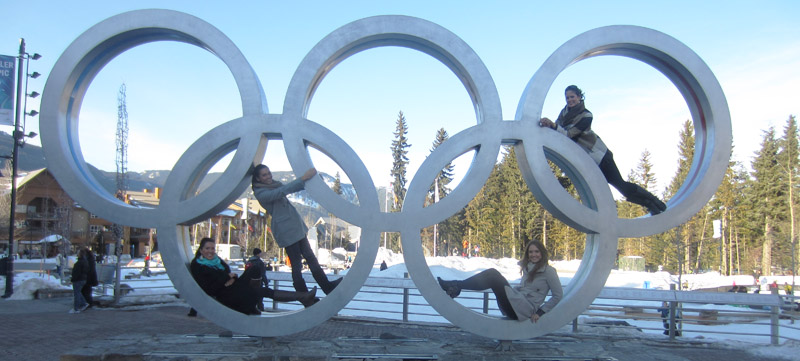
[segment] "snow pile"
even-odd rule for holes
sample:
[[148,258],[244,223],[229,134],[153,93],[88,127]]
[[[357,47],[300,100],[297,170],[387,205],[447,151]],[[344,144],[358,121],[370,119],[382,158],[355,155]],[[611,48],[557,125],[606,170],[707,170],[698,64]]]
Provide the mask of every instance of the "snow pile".
[[[28,272],[23,272],[19,273],[16,273],[14,279],[14,292],[9,299],[12,300],[30,300],[34,299],[36,291],[47,289],[70,289],[72,287],[62,286],[58,278],[45,275],[42,278],[38,273]],[[1,290],[5,292],[5,282],[2,282]]]

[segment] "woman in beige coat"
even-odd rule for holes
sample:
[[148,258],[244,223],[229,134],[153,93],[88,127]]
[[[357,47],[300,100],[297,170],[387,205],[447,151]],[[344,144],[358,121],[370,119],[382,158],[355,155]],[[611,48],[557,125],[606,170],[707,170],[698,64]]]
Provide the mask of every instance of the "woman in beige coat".
[[[563,291],[556,270],[548,264],[548,252],[542,243],[538,241],[532,241],[527,244],[523,258],[519,263],[522,275],[520,286],[512,287],[497,269],[488,269],[464,280],[447,281],[437,278],[442,288],[449,296],[454,298],[458,296],[462,289],[479,291],[491,288],[495,295],[499,309],[506,316],[512,319],[523,321],[528,319],[536,323],[540,317],[551,310],[563,298]],[[546,303],[545,299],[549,292],[553,295]]]

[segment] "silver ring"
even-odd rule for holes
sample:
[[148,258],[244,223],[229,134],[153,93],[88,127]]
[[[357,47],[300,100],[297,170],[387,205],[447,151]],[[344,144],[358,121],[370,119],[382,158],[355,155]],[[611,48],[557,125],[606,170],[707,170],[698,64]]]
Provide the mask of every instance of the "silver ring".
[[[532,77],[521,99],[514,121],[503,121],[499,97],[488,70],[474,51],[457,36],[432,22],[405,16],[379,16],[358,20],[330,33],[307,54],[290,82],[282,114],[268,114],[265,97],[255,73],[236,46],[216,28],[192,16],[168,10],[140,10],[117,15],[90,28],[69,46],[54,66],[43,93],[41,120],[42,141],[50,170],[74,200],[96,214],[114,222],[142,228],[158,228],[161,251],[171,279],[183,297],[213,322],[240,333],[268,337],[286,335],[306,330],[330,318],[347,305],[363,285],[376,258],[380,233],[400,231],[408,270],[421,293],[438,312],[453,323],[477,335],[508,340],[534,337],[556,330],[579,315],[599,293],[613,265],[618,238],[660,233],[686,220],[708,201],[724,175],[730,150],[730,117],[722,90],[711,72],[695,53],[675,39],[650,29],[628,26],[603,27],[581,34],[561,46]],[[307,309],[259,317],[246,316],[225,307],[204,293],[186,267],[192,256],[186,224],[197,222],[227,207],[248,185],[247,173],[253,162],[262,159],[268,143],[267,135],[282,139],[293,170],[310,168],[312,164],[307,147],[312,146],[332,158],[353,182],[360,204],[346,202],[316,177],[305,184],[308,192],[321,205],[341,219],[362,228],[362,241],[358,256],[344,281],[324,300]],[[159,207],[147,210],[129,207],[107,194],[89,173],[78,141],[78,115],[84,93],[99,70],[118,54],[149,41],[182,41],[208,49],[222,60],[232,72],[242,98],[243,116],[220,124],[196,141],[181,157],[166,182]],[[587,244],[582,265],[568,286],[563,300],[536,323],[503,320],[461,308],[440,289],[423,258],[420,229],[442,221],[466,206],[487,180],[503,142],[515,142],[524,179],[542,205],[560,220],[587,234]],[[600,54],[622,55],[648,63],[670,78],[687,100],[697,131],[696,159],[686,181],[662,215],[629,220],[617,218],[613,198],[597,166],[586,153],[566,137],[551,137],[537,124],[545,95],[557,75],[570,64]],[[306,118],[308,107],[321,80],[340,62],[357,52],[381,46],[401,46],[421,51],[443,62],[463,83],[475,106],[477,124],[452,136],[428,157],[412,180],[401,213],[381,213],[372,177],[353,149],[327,128]],[[470,150],[476,153],[471,167],[461,184],[440,202],[423,208],[425,195],[436,174],[449,162]],[[221,157],[235,149],[234,158],[218,181],[200,195],[194,195],[199,180]],[[571,174],[583,204],[568,195],[550,173],[547,158]]]

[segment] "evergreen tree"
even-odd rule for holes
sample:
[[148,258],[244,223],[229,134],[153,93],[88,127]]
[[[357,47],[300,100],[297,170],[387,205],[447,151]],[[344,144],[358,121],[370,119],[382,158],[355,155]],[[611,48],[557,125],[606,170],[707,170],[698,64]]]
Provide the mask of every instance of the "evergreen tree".
[[[392,168],[390,174],[392,176],[393,200],[391,210],[393,212],[398,212],[402,209],[402,205],[406,192],[406,168],[409,162],[407,155],[410,145],[406,136],[408,129],[405,117],[402,111],[399,111],[394,134],[394,139],[391,145],[391,149],[393,160]],[[398,234],[392,234],[390,238],[391,242],[390,248],[398,252],[401,248]]]
[[800,167],[800,161],[798,157],[800,150],[798,146],[798,132],[796,120],[794,116],[789,116],[784,127],[784,133],[779,142],[780,149],[778,154],[779,166],[781,170],[781,183],[785,193],[786,217],[787,223],[782,225],[782,233],[786,234],[786,237],[781,237],[776,248],[776,254],[781,256],[776,260],[778,265],[783,268],[791,268],[792,264],[792,243],[797,241],[796,218],[796,212],[798,204],[797,200],[798,176],[798,170]]
[[[461,237],[452,234],[452,229],[457,227],[452,222],[458,222],[457,218],[453,219],[448,219],[435,226],[427,227],[422,233],[428,235],[430,239],[423,238],[423,244],[427,241],[432,242],[436,241],[438,243],[430,248],[437,250],[436,255],[443,254],[449,251],[441,247],[454,237],[458,239]],[[449,162],[437,175],[434,182],[431,184],[426,201],[426,205],[432,204],[445,197],[450,191],[449,185],[453,179],[454,166]],[[431,153],[450,137],[444,128],[440,128],[437,132],[430,151]]]
[[341,195],[343,194],[342,190],[340,173],[337,170],[332,188],[332,189],[336,194]]
[[749,210],[755,222],[755,226],[761,229],[761,270],[764,275],[771,275],[773,247],[777,234],[776,224],[780,222],[782,208],[781,203],[784,197],[780,180],[780,166],[778,157],[779,145],[775,137],[775,130],[771,126],[763,135],[761,147],[751,165],[753,170],[749,190],[748,204],[751,206]]
[[[663,249],[664,254],[660,255],[661,259],[667,261],[664,266],[674,272],[682,273],[688,271],[694,254],[699,244],[696,240],[704,234],[704,227],[708,223],[704,213],[700,212],[691,218],[675,232],[669,232],[653,238],[655,243],[661,243],[653,249]],[[690,120],[685,120],[679,133],[679,140],[678,149],[679,153],[678,168],[665,193],[670,197],[676,194],[685,180],[691,167],[693,159],[695,142],[693,125]],[[651,255],[650,259],[657,259],[656,255]]]

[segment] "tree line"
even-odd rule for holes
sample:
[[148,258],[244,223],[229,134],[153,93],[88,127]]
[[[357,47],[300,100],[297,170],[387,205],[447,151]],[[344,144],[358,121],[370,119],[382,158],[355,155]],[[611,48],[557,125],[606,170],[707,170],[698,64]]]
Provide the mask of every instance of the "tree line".
[[[730,159],[723,181],[710,201],[684,224],[660,234],[647,237],[619,239],[618,256],[642,256],[650,270],[661,266],[669,272],[693,273],[707,271],[718,271],[723,274],[790,274],[800,259],[800,246],[796,246],[797,238],[796,220],[800,162],[800,144],[795,116],[789,116],[779,136],[773,126],[763,131],[761,145],[749,165]],[[433,226],[421,230],[423,247],[427,255],[432,255],[435,237],[437,255],[462,254],[465,244],[471,249],[478,245],[481,256],[517,258],[526,243],[534,238],[543,241],[552,254],[551,259],[581,259],[585,248],[585,234],[567,226],[546,211],[529,190],[522,177],[513,146],[504,146],[503,153],[480,192],[459,212],[436,226],[436,237]],[[637,165],[627,176],[627,180],[643,187],[667,200],[677,193],[692,166],[695,141],[693,123],[686,119],[678,133],[678,167],[666,188],[658,191],[650,153],[646,149],[642,152]],[[400,211],[406,190],[406,168],[408,164],[408,126],[402,110],[398,115],[391,148],[393,159],[391,171],[393,196],[390,200],[390,211]],[[447,164],[429,187],[428,204],[447,196],[451,190],[448,185],[453,181],[453,164]],[[618,217],[635,218],[648,214],[643,207],[617,199]],[[579,199],[570,178],[551,162],[553,174],[567,191]],[[448,133],[442,127],[435,135],[430,152],[448,139]],[[388,248],[402,252],[399,234],[390,234]]]

